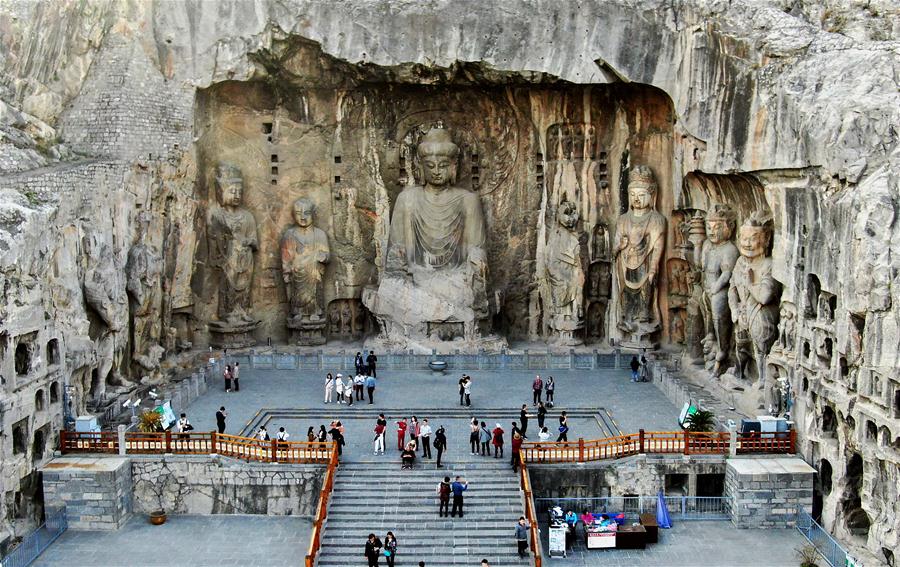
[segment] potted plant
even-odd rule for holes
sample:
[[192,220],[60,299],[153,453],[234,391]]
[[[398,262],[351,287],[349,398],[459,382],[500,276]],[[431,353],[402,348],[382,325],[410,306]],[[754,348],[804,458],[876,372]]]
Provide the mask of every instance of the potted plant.
[[148,433],[153,432],[158,432],[162,430],[162,414],[152,410],[142,411],[139,417],[137,428],[140,432]]
[[796,549],[796,554],[800,562],[800,567],[818,567],[819,552],[815,546],[811,544],[806,545]]
[[165,510],[161,509],[150,512],[149,517],[150,523],[153,525],[161,525],[165,523],[167,519],[167,515]]

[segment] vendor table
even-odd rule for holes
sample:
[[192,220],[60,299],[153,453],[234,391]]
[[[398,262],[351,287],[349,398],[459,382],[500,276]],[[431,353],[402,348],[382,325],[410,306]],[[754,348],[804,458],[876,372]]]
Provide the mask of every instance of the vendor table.
[[617,539],[616,535],[616,531],[587,531],[587,548],[591,549],[612,548],[616,547],[616,543]]
[[616,548],[625,549],[646,549],[647,532],[643,525],[625,525],[619,527],[616,539]]
[[640,514],[640,524],[643,525],[647,533],[646,543],[658,543],[658,525],[656,515],[651,513]]

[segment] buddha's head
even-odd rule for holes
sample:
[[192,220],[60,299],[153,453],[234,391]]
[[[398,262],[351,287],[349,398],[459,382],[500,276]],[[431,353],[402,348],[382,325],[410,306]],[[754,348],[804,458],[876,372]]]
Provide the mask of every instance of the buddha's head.
[[760,211],[756,211],[749,216],[744,222],[740,229],[739,236],[739,250],[742,256],[750,259],[754,259],[765,255],[771,240],[772,233],[771,218],[766,214]]
[[721,204],[716,204],[712,208],[706,219],[706,230],[707,236],[712,244],[718,244],[729,240],[734,232],[736,220],[735,212],[729,206]]
[[658,187],[653,173],[649,166],[643,165],[639,165],[630,169],[628,176],[628,192],[630,208],[635,211],[644,211],[653,208]]
[[293,217],[297,225],[303,228],[306,228],[312,225],[315,211],[315,207],[311,200],[305,197],[301,197],[296,200],[293,205]]
[[579,219],[579,215],[575,204],[567,200],[563,200],[560,204],[557,213],[557,220],[560,225],[568,229],[574,229]]
[[242,201],[243,185],[243,180],[241,171],[238,167],[228,164],[219,164],[216,170],[216,195],[219,202],[222,206],[229,207],[235,207],[240,205]]
[[452,140],[447,130],[440,126],[431,129],[421,140],[417,148],[417,156],[422,177],[427,185],[440,186],[456,183],[459,148]]

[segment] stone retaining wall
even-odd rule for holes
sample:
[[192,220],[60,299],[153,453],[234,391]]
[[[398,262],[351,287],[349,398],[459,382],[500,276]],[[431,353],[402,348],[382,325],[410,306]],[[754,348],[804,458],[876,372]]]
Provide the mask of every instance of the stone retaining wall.
[[130,458],[93,457],[70,457],[54,459],[42,469],[44,500],[47,507],[65,505],[69,529],[98,530],[114,530],[122,527],[132,514],[132,470]]
[[738,528],[777,528],[796,527],[798,506],[803,508],[810,514],[812,510],[813,486],[815,470],[801,459],[796,457],[760,458],[734,458],[728,460],[726,470],[726,494],[733,497],[732,512],[732,521]]

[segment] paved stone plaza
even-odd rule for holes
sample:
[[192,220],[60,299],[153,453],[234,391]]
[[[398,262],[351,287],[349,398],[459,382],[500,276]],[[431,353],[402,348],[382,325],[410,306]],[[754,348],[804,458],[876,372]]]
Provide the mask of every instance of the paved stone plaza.
[[[468,421],[472,416],[484,421],[491,429],[499,421],[506,432],[506,444],[510,442],[511,421],[519,421],[518,412],[524,402],[532,414],[528,427],[529,440],[537,441],[537,421],[532,404],[531,383],[537,372],[544,378],[551,374],[556,382],[555,407],[549,411],[546,424],[555,441],[560,412],[564,410],[588,409],[597,413],[608,411],[614,426],[623,432],[634,432],[641,428],[658,431],[676,431],[678,411],[652,383],[632,383],[626,369],[530,371],[467,371],[473,378],[471,408],[459,406],[458,383],[462,370],[441,375],[426,371],[380,371],[373,406],[367,400],[351,405],[324,404],[324,371],[252,369],[245,358],[241,360],[241,392],[226,393],[221,383],[215,382],[207,393],[193,402],[187,410],[191,422],[201,431],[215,429],[215,411],[224,404],[228,413],[227,433],[252,435],[257,412],[262,408],[296,408],[301,418],[275,419],[266,424],[271,436],[283,425],[291,435],[291,440],[304,440],[308,426],[329,425],[330,419],[339,419],[346,427],[345,460],[353,461],[372,457],[372,428],[379,412],[384,412],[389,421],[386,444],[396,446],[394,422],[401,416],[417,415],[418,419],[429,418],[434,431],[443,423],[447,432],[449,447],[447,458],[468,457]],[[611,435],[595,417],[570,418],[569,440],[600,438]],[[443,415],[439,419],[429,414],[429,410]],[[309,412],[307,419],[302,416],[304,410]]]
[[799,564],[795,551],[807,542],[796,529],[745,530],[737,529],[728,521],[688,521],[675,523],[672,529],[659,531],[659,543],[648,544],[646,550],[627,550],[619,549],[587,550],[582,541],[578,541],[565,559],[550,559],[547,553],[548,547],[546,526],[542,526],[543,546],[545,561],[571,567],[593,567],[600,565],[623,567],[637,566],[646,567],[698,567],[702,566],[723,567],[794,567]]
[[68,567],[171,566],[214,567],[235,566],[246,567],[256,565],[295,567],[300,565],[308,547],[312,523],[308,520],[295,517],[241,516],[171,516],[163,526],[151,526],[143,515],[136,515],[119,531],[67,531],[32,564],[36,567],[64,566]]

